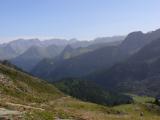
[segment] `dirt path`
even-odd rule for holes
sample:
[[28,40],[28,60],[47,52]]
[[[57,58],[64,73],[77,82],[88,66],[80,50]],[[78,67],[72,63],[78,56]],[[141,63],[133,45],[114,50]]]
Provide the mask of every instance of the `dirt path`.
[[0,108],[0,116],[7,115],[11,115],[9,114],[13,115],[11,114],[16,115],[22,114],[18,111],[10,110],[2,108]]
[[22,113],[18,111],[5,109],[6,108],[0,108],[0,119],[4,120],[7,119],[15,117],[15,118],[19,118],[20,117]]
[[34,107],[20,104],[11,103],[7,102],[6,104],[13,107],[18,109],[19,107],[19,109],[22,108],[25,110],[31,110],[29,109],[36,110],[44,111],[44,109],[42,108]]

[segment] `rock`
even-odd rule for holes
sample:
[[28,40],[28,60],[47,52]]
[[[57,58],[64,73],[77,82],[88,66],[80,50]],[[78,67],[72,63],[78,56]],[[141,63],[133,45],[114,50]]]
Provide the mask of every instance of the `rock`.
[[143,117],[144,115],[143,111],[142,113],[141,111],[140,116]]

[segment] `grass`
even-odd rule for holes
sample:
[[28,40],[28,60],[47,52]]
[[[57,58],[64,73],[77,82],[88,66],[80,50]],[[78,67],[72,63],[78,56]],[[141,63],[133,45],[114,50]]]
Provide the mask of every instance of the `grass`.
[[135,102],[139,103],[143,103],[154,102],[155,100],[155,98],[146,96],[143,96],[131,95],[133,98]]
[[25,114],[24,117],[25,120],[53,120],[55,118],[53,114],[54,113],[52,113],[45,111],[32,111],[30,112]]
[[10,81],[13,83],[9,86],[8,87],[7,82],[6,85],[4,85],[0,84],[0,90],[3,91],[4,94],[18,98],[24,101],[25,102],[38,102],[38,103],[47,101],[53,99],[51,100],[64,96],[58,89],[53,86],[49,84],[44,81],[38,79],[30,76],[24,73],[16,71],[17,70],[11,69],[2,65],[0,65],[0,72],[5,76],[7,80],[5,81]]
[[[141,119],[146,120],[156,120],[160,119],[160,107],[159,109],[156,105],[152,104],[154,100],[154,98],[146,96],[143,96],[131,95],[133,98],[135,102],[132,104],[124,105],[120,105],[113,108],[116,110],[118,110],[123,112],[129,115],[131,120],[134,119],[132,120],[137,120]],[[143,113],[143,116],[139,115],[142,113]]]

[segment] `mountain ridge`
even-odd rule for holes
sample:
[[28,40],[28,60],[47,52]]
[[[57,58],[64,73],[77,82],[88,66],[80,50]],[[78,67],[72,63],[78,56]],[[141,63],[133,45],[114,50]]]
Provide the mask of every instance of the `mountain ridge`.
[[[50,66],[52,69],[45,71],[42,72],[49,76],[46,76],[44,78],[49,80],[50,81],[54,81],[67,77],[79,77],[84,76],[93,72],[103,69],[107,69],[111,67],[111,66],[120,62],[126,59],[135,53],[143,47],[153,41],[159,38],[160,36],[160,29],[153,31],[145,34],[141,32],[134,32],[130,33],[120,45],[114,46],[105,46],[98,49],[96,49],[93,51],[88,52],[62,61],[56,64],[51,64],[51,66]],[[37,65],[31,72],[33,71],[33,74],[38,77],[40,72],[39,68]],[[42,63],[38,64],[41,66]]]
[[130,57],[125,61],[114,66],[107,70],[103,70],[93,74],[89,77],[87,78],[93,80],[97,83],[100,84],[104,87],[107,88],[111,88],[108,86],[112,86],[113,90],[115,88],[126,91],[132,91],[133,93],[140,94],[151,95],[155,96],[159,94],[159,86],[158,88],[159,83],[158,78],[159,80],[159,66],[160,56],[159,52],[160,48],[160,39],[156,39],[158,40],[153,41],[145,46],[140,50],[132,56]]

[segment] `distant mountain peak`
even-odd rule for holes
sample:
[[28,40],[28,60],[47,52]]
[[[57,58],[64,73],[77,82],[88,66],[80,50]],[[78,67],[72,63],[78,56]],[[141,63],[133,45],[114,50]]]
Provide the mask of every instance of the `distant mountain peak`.
[[15,43],[19,43],[31,41],[34,42],[39,42],[41,41],[37,38],[29,39],[20,38],[15,40],[14,40],[10,42],[10,44]]
[[136,31],[131,33],[127,36],[129,37],[141,35],[145,34],[141,31]]
[[70,46],[72,45],[68,45],[64,48],[63,52],[72,51],[74,49]]
[[96,43],[105,43],[109,42],[122,41],[125,39],[125,36],[113,36],[111,37],[100,37],[96,38],[93,40],[95,44]]
[[73,38],[69,40],[72,44],[73,43],[78,41],[80,41],[75,38]]

